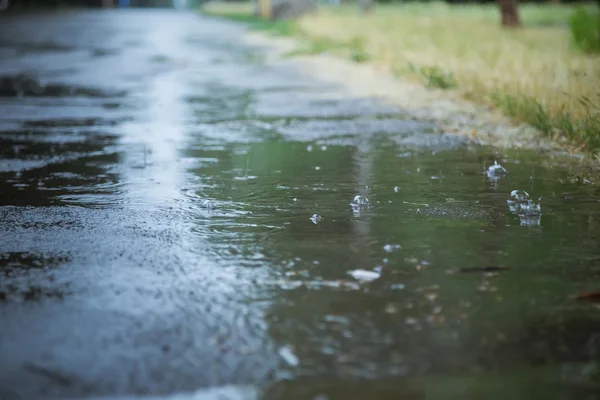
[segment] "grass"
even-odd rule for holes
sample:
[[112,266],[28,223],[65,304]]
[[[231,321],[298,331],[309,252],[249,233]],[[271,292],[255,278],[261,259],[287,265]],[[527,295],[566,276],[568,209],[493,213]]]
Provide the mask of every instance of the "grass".
[[[499,25],[499,12],[495,5],[449,5],[445,3],[409,3],[377,6],[370,16],[361,15],[355,7],[320,7],[319,12],[294,21],[268,22],[251,17],[254,5],[247,3],[233,5],[214,3],[205,7],[205,12],[248,22],[255,28],[269,31],[274,34],[295,36],[307,43],[304,53],[320,53],[326,51],[360,62],[369,62],[405,78],[419,81],[427,86],[454,90],[469,100],[495,106],[516,121],[529,123],[550,136],[566,138],[583,149],[593,152],[600,152],[600,55],[586,55],[574,47],[568,28],[569,19],[576,10],[575,6],[522,4],[520,12],[525,28],[516,30],[502,29]],[[594,11],[594,5],[583,6]]]

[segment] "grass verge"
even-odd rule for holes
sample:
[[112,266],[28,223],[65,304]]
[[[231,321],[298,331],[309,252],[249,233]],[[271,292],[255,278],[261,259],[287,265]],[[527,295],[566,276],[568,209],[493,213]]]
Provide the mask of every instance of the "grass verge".
[[364,16],[354,7],[321,7],[319,12],[294,21],[267,22],[253,16],[253,3],[210,3],[203,8],[206,13],[249,23],[252,28],[275,34],[300,38],[307,45],[297,53],[321,53],[325,51],[360,62],[370,62],[405,78],[420,81],[428,87],[454,90],[469,100],[495,106],[516,121],[528,123],[554,138],[566,138],[583,149],[594,153],[600,151],[600,54],[586,55],[574,48],[568,28],[569,19],[576,9],[565,5],[545,5],[521,4],[521,13],[524,29],[506,30],[499,27],[499,13],[495,5],[449,5],[445,3],[410,3],[377,6],[372,15]]

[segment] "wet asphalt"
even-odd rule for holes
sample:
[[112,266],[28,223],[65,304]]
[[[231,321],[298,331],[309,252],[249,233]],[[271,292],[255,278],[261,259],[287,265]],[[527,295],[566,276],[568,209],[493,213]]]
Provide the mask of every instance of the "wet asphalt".
[[[215,162],[208,157],[185,157],[180,150],[193,147],[195,134],[227,141],[228,135],[241,142],[252,140],[252,129],[288,118],[325,118],[398,113],[367,99],[346,99],[340,90],[309,78],[292,67],[268,67],[256,59],[260,51],[242,45],[243,27],[199,16],[195,13],[164,10],[79,10],[3,16],[0,25],[0,149],[0,224],[3,277],[0,286],[0,386],[3,399],[21,399],[185,393],[204,388],[243,385],[259,388],[286,376],[288,366],[268,333],[262,310],[269,302],[250,300],[259,297],[256,283],[266,274],[261,268],[240,268],[239,263],[253,264],[248,254],[233,260],[215,255],[206,239],[210,232],[198,231],[196,218],[210,218],[211,207],[203,207],[203,199],[185,197],[192,166]],[[388,130],[415,125],[406,121],[390,121]],[[288,134],[310,136],[310,128]],[[238,119],[250,120],[251,124],[235,124]],[[244,386],[243,397],[254,393]]]

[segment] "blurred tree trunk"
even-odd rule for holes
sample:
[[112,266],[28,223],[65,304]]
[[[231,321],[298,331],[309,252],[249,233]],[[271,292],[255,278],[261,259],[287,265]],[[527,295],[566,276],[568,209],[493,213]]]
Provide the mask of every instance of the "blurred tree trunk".
[[498,0],[502,18],[502,25],[508,27],[521,27],[521,21],[519,16],[518,5],[517,0]]
[[359,0],[358,2],[359,6],[363,13],[367,14],[372,12],[373,8],[373,0]]

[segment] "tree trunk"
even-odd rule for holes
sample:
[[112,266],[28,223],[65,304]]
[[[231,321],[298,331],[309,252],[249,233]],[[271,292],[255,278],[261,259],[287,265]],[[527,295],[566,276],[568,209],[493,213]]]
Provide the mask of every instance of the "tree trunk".
[[358,1],[359,7],[363,13],[368,14],[372,12],[373,8],[373,0],[360,0]]
[[521,21],[519,16],[518,5],[517,0],[498,0],[502,18],[502,25],[506,27],[521,27]]

